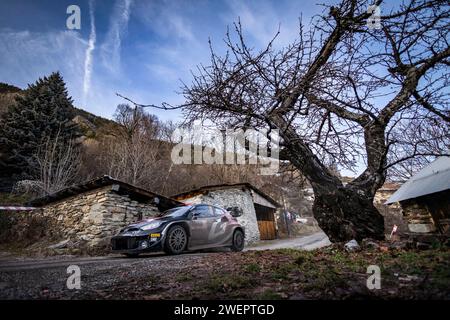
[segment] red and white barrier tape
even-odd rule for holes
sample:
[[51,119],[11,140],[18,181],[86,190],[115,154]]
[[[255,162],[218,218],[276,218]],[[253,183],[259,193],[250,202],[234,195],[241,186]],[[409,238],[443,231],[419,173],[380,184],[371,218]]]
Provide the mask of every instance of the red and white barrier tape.
[[394,224],[393,228],[391,232],[390,237],[392,240],[392,236],[397,232],[398,226]]
[[33,207],[15,206],[0,206],[0,211],[25,211],[34,210],[38,208]]

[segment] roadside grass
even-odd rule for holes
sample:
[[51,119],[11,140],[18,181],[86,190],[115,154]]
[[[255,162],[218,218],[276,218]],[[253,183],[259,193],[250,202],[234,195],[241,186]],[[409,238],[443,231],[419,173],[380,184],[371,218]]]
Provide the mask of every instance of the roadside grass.
[[[233,253],[223,253],[218,260],[218,255],[204,256],[194,266],[188,266],[176,271],[169,271],[164,274],[148,277],[148,287],[142,289],[145,294],[154,289],[158,289],[157,299],[262,299],[266,300],[287,299],[450,299],[450,250],[446,248],[425,251],[407,250],[392,250],[388,251],[372,250],[349,253],[337,247],[330,247],[312,251],[303,251],[287,249]],[[381,290],[369,290],[366,285],[368,277],[367,270],[368,265],[379,265],[381,270]],[[138,299],[140,293],[133,293]]]
[[148,277],[148,284],[151,286],[155,286],[161,283],[160,278],[158,276],[151,274]]
[[31,199],[29,195],[18,195],[10,193],[0,193],[0,204],[11,205],[19,205],[23,204]]
[[[118,285],[102,289],[105,297],[120,293],[125,298],[138,299],[143,297],[147,299],[277,299],[393,299],[450,299],[450,248],[444,247],[423,251],[408,249],[371,249],[349,253],[337,244],[325,248],[309,251],[290,249],[238,252],[228,252],[197,257],[184,256],[177,267],[173,267],[169,261],[162,259],[157,268],[147,266],[145,259],[137,260],[132,266],[143,268],[130,281],[129,277]],[[381,270],[381,290],[369,290],[366,285],[369,275],[366,268],[371,265],[378,265]],[[118,270],[111,270],[111,275],[129,272],[130,265]]]
[[276,266],[273,270],[271,274],[271,278],[274,280],[285,280],[289,279],[289,276],[293,270],[294,270],[298,267],[296,265],[292,263],[287,263],[289,264],[283,264]]
[[[301,296],[305,294],[312,298],[326,298],[330,299],[366,297],[378,298],[395,297],[412,297],[429,294],[450,297],[450,250],[446,248],[425,251],[403,250],[393,250],[386,252],[378,250],[367,250],[359,252],[351,253],[335,247],[330,247],[312,251],[303,251],[292,249],[282,249],[270,251],[254,251],[226,257],[227,263],[222,264],[222,271],[220,275],[212,274],[204,287],[209,296],[243,298],[278,299],[297,294]],[[370,291],[365,285],[368,277],[367,268],[371,265],[376,265],[380,267],[382,275],[383,290]],[[235,269],[228,274],[225,267],[230,265],[239,266],[237,274]]]
[[249,263],[251,264],[244,265],[244,271],[250,273],[259,273],[261,270],[261,266],[255,263]]
[[276,292],[272,289],[268,289],[264,291],[257,296],[257,299],[262,300],[278,300],[282,299],[282,296],[278,293]]
[[253,287],[257,284],[256,279],[248,275],[232,274],[213,274],[208,280],[206,284],[206,289],[207,289],[213,292],[226,292],[232,290],[249,288]]
[[184,274],[181,274],[176,277],[176,281],[181,282],[187,282],[193,280],[194,278],[191,274],[187,273],[182,273]]

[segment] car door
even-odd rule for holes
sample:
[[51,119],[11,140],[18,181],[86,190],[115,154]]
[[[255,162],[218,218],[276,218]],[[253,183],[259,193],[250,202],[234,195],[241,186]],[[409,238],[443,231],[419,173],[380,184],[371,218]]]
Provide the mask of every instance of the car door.
[[197,205],[192,209],[191,218],[189,222],[191,235],[190,234],[189,248],[195,247],[204,246],[208,244],[208,239],[211,228],[213,223],[215,219],[213,209],[210,205]]
[[228,219],[225,215],[225,210],[218,207],[213,207],[214,212],[214,216],[208,238],[211,245],[219,245],[223,244],[228,241],[231,236],[231,228]]

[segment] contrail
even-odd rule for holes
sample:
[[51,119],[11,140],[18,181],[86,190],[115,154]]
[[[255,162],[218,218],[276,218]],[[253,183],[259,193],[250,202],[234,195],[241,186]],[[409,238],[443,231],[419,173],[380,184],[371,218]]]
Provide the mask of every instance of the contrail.
[[122,38],[123,34],[126,30],[130,17],[131,10],[132,0],[117,0],[115,3],[114,10],[110,22],[110,26],[105,42],[102,46],[102,54],[105,64],[111,71],[116,72],[119,67],[120,69],[120,55]]
[[90,88],[92,68],[93,66],[93,50],[95,49],[96,35],[95,23],[94,12],[94,0],[89,0],[89,6],[90,24],[91,30],[88,43],[88,46],[86,50],[84,69],[84,74],[83,89],[84,99],[85,101]]

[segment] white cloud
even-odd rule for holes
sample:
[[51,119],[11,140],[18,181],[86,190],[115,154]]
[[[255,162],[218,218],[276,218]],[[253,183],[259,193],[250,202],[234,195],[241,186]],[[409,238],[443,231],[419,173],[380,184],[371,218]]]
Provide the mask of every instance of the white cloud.
[[189,41],[193,41],[196,39],[195,38],[192,32],[190,24],[185,20],[182,16],[174,14],[168,14],[166,17],[168,22],[167,26],[169,31],[171,31],[171,35],[174,35],[182,39]]
[[196,38],[192,29],[192,24],[188,17],[184,16],[186,3],[173,1],[164,2],[152,1],[145,2],[141,2],[137,3],[138,7],[136,13],[139,19],[143,21],[146,26],[161,37],[166,38],[171,41],[191,41],[195,42]]
[[0,82],[5,82],[25,88],[28,83],[33,83],[40,77],[46,76],[55,71],[60,71],[67,85],[69,95],[73,97],[75,106],[80,107],[101,116],[110,117],[114,111],[115,106],[121,101],[115,96],[115,89],[111,84],[108,77],[99,76],[93,72],[89,76],[93,82],[89,82],[90,89],[88,99],[84,100],[83,90],[86,78],[86,70],[93,70],[89,67],[86,69],[86,52],[89,47],[89,42],[82,38],[77,31],[54,31],[41,33],[26,31],[15,31],[3,29],[0,32]]
[[91,29],[89,38],[88,45],[86,49],[84,69],[83,92],[83,102],[86,103],[86,98],[89,92],[90,87],[91,83],[91,77],[93,66],[93,52],[95,48],[96,36],[95,22],[94,11],[94,0],[90,0],[89,5],[90,25]]
[[177,81],[181,78],[176,68],[166,65],[154,63],[150,63],[145,65],[148,70],[150,71],[152,77],[153,76],[157,76],[160,80],[168,83],[172,83]]
[[[222,19],[226,24],[230,25],[240,19],[244,34],[249,36],[257,43],[258,47],[266,46],[273,38],[280,27],[280,33],[274,43],[274,47],[283,47],[291,43],[297,38],[299,27],[298,20],[300,13],[299,7],[291,4],[292,8],[283,7],[282,12],[278,12],[278,8],[266,1],[248,2],[233,0],[227,2],[231,11],[222,15]],[[312,5],[305,2],[305,7]]]
[[127,29],[131,11],[132,0],[117,0],[114,6],[113,14],[110,18],[110,25],[106,37],[106,39],[102,46],[102,50],[103,64],[113,73],[118,74],[120,70],[121,52],[121,48],[122,38]]
[[[70,94],[78,92],[74,88],[81,87],[83,80],[83,64],[85,56],[84,50],[87,44],[76,31],[58,31],[42,33],[38,33],[27,31],[15,31],[2,29],[0,32],[0,71],[1,69],[0,81],[6,82],[20,86],[25,87],[27,83],[32,83],[40,77],[47,75],[54,71],[60,71],[68,84]],[[75,93],[75,98],[80,98]]]

